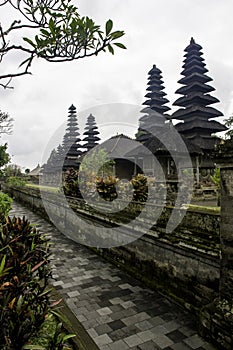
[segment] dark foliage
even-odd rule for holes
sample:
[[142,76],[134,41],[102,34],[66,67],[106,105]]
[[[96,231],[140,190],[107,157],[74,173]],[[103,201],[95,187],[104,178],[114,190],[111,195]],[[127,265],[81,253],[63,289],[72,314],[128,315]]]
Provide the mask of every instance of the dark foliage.
[[31,226],[27,219],[15,218],[12,219],[8,218],[5,224],[0,227],[0,322],[1,326],[0,331],[0,349],[5,350],[19,350],[38,329],[44,321],[49,309],[49,299],[48,280],[50,276],[49,257],[49,248],[48,239],[37,230]]

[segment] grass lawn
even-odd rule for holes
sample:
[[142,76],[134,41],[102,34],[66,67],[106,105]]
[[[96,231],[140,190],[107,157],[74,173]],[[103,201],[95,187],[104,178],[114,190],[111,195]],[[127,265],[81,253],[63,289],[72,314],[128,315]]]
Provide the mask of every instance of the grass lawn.
[[40,189],[43,190],[56,193],[59,191],[59,188],[50,186],[45,186],[37,184],[35,184],[27,183],[26,186],[30,188]]
[[204,211],[208,213],[208,212],[211,213],[220,213],[220,209],[222,209],[218,206],[207,206],[201,205],[189,204],[188,207],[188,209],[195,210]]

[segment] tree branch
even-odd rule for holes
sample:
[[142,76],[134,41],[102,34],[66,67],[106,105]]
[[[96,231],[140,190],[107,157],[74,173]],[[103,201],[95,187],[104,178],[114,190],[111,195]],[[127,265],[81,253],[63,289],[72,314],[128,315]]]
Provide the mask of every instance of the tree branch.
[[[19,72],[7,73],[0,76],[0,80],[9,79],[6,83],[0,83],[1,87],[8,88],[12,78],[20,77],[27,74],[31,74],[30,69],[33,60],[36,56],[49,62],[67,62],[80,59],[87,57],[96,56],[107,48],[113,55],[114,53],[111,43],[120,37],[124,35],[124,31],[118,31],[112,32],[113,23],[109,19],[105,25],[105,35],[98,24],[97,26],[93,20],[88,17],[80,17],[76,7],[68,0],[3,0],[0,7],[8,3],[29,22],[24,24],[19,20],[14,20],[8,28],[4,30],[0,24],[0,63],[9,52],[21,52],[26,54],[26,58],[18,67],[25,66],[24,70]],[[13,32],[18,34],[20,39],[24,41],[28,45],[20,44],[17,37],[12,39],[9,34]],[[21,33],[24,29],[30,30],[32,34],[30,37],[22,38]],[[121,48],[125,48],[123,44],[117,43],[115,44]]]

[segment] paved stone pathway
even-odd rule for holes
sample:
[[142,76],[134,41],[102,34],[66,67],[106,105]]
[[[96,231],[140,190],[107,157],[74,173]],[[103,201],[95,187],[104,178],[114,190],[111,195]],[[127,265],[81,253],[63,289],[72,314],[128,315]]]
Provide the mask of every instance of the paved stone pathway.
[[43,232],[48,233],[54,243],[53,253],[53,284],[62,296],[69,307],[97,345],[100,350],[161,350],[188,350],[193,349],[204,350],[214,350],[215,348],[198,336],[192,315],[186,312],[174,303],[159,294],[145,287],[139,282],[116,267],[95,254],[87,248],[68,239],[63,235],[52,225],[38,215],[30,211],[18,203],[14,203],[11,215],[22,216],[24,215]]

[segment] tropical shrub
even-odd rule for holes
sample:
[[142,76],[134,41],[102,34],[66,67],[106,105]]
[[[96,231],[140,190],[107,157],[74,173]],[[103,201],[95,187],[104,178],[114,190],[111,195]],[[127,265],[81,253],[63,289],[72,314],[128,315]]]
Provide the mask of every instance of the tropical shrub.
[[220,168],[218,167],[216,167],[213,176],[211,176],[211,180],[213,181],[217,188],[217,205],[220,206],[220,189],[221,181]]
[[117,177],[113,176],[109,175],[111,176],[100,177],[96,177],[95,181],[97,192],[99,193],[100,197],[107,201],[112,201],[117,198],[118,195],[117,194],[116,185],[119,180]]
[[19,166],[15,164],[10,164],[6,166],[5,167],[3,170],[3,175],[6,177],[12,177],[10,176],[18,177],[22,176],[22,172],[20,166]]
[[211,176],[211,179],[215,185],[216,185],[218,190],[220,190],[220,168],[218,167],[216,168],[215,168],[213,176]]
[[147,178],[145,175],[141,174],[138,174],[132,178],[131,182],[133,186],[134,189],[133,200],[139,202],[145,202],[147,199],[148,191],[148,187]]
[[5,219],[5,217],[7,217],[9,212],[11,208],[11,205],[13,201],[8,195],[0,191],[0,223],[4,223]]
[[65,195],[75,197],[80,197],[80,193],[78,181],[78,174],[79,174],[78,170],[76,170],[72,168],[71,168],[67,170],[64,175],[63,186],[63,190],[65,194]]
[[7,178],[6,183],[10,186],[18,187],[22,187],[26,186],[26,184],[27,182],[23,179],[19,177],[15,176],[11,176]]
[[113,171],[115,163],[115,161],[114,160],[109,158],[107,150],[101,146],[97,146],[89,151],[85,156],[82,161],[80,165],[80,170],[83,174],[87,174],[89,176],[90,172],[100,177],[108,176],[113,175]]
[[37,330],[44,321],[49,309],[49,298],[48,281],[51,274],[49,264],[49,248],[48,239],[39,233],[39,231],[32,227],[27,219],[14,218],[12,219],[8,218],[5,224],[0,227],[0,325],[0,342],[2,350],[19,350]]

